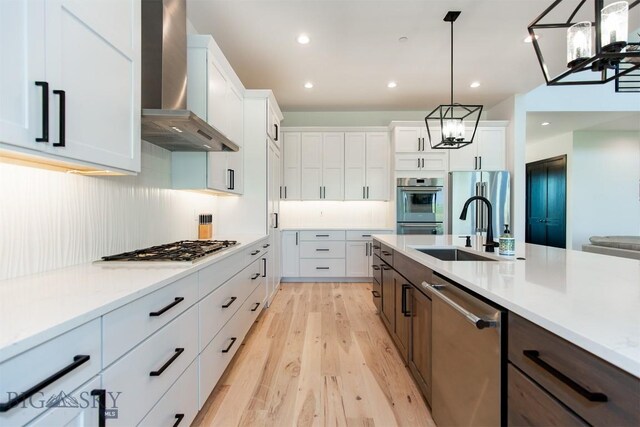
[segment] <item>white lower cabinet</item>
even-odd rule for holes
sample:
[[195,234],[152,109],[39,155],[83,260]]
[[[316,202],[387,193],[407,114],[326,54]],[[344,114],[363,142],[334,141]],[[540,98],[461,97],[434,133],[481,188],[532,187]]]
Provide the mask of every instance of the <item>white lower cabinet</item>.
[[371,277],[370,269],[371,271],[369,252],[370,243],[357,241],[355,242],[350,241],[346,243],[346,268],[347,266],[346,275],[348,277]]
[[122,396],[118,406],[118,418],[109,420],[109,426],[127,426],[137,425],[147,413],[191,363],[196,357],[198,353],[198,306],[194,306],[157,332],[102,373],[103,387],[107,390],[121,392]]
[[299,244],[299,231],[284,231],[281,233],[282,245],[282,277],[300,277],[299,260],[300,249]]
[[197,414],[199,409],[198,404],[198,361],[196,358],[186,370],[141,422],[138,426],[145,427],[172,426],[189,426],[192,422]]
[[[100,417],[99,410],[100,404],[99,399],[101,398],[96,393],[101,391],[101,382],[100,377],[96,377],[73,392],[68,394],[62,401],[28,424],[29,427],[99,427]],[[105,410],[112,411],[117,405],[119,400],[116,394],[109,395],[105,393]],[[115,397],[115,405],[113,397]]]

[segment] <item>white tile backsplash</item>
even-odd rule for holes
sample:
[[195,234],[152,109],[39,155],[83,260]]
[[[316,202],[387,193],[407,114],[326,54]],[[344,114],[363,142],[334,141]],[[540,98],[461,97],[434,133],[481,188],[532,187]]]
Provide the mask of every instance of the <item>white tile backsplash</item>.
[[215,196],[169,189],[171,181],[170,152],[142,141],[142,172],[137,176],[99,177],[83,176],[0,163],[0,280],[64,267],[98,259],[102,256],[178,240],[197,238],[197,213],[213,213],[215,223],[217,200]]
[[288,201],[280,203],[280,215],[282,228],[310,227],[343,228],[359,228],[363,227],[382,228],[393,226],[392,208],[393,202],[369,201]]

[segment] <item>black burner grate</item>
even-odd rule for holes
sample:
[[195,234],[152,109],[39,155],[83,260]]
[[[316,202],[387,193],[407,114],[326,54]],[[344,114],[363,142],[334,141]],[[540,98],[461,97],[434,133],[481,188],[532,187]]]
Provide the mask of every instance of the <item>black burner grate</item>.
[[228,248],[237,244],[237,241],[226,240],[222,241],[216,240],[185,240],[168,244],[155,246],[139,250],[108,256],[102,257],[102,261],[192,261]]

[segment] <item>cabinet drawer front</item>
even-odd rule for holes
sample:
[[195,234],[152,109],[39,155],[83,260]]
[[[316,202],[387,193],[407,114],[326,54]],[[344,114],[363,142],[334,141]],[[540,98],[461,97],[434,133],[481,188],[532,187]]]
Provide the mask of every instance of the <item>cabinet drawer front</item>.
[[263,248],[264,244],[268,243],[268,240],[264,240],[251,246],[245,250],[245,260],[246,264],[249,264],[263,256],[267,252],[266,248]]
[[382,288],[380,282],[374,278],[372,282],[372,299],[378,313],[380,313],[381,309],[382,299]]
[[372,247],[373,253],[373,254],[379,256],[377,257],[381,258],[381,252],[382,246],[380,242],[374,239]]
[[300,242],[300,258],[345,258],[345,243],[338,241],[317,242],[307,241]]
[[[90,393],[94,390],[100,390],[101,386],[100,377],[98,376],[80,388],[68,394],[69,397],[65,399],[65,402],[73,402],[74,398],[78,405],[61,406],[54,407],[48,410],[41,416],[29,423],[28,427],[74,426],[93,427],[99,427],[99,420],[98,403]],[[108,394],[106,397],[106,409],[109,410],[113,409],[113,399]],[[115,405],[117,408],[118,398],[117,396]],[[6,426],[3,422],[1,425]]]
[[226,283],[210,294],[199,303],[200,346],[200,350],[207,346],[212,339],[237,311],[254,289],[261,283],[262,277],[260,267],[263,261],[257,260],[239,273]]
[[180,423],[181,426],[190,426],[198,411],[198,362],[196,358],[186,370],[141,422],[139,426],[147,426],[151,427],[160,426],[172,426],[178,421],[178,417],[182,415]]
[[393,266],[393,259],[394,253],[393,249],[383,244],[380,244],[381,248],[380,249],[380,255],[379,255],[381,259],[391,266]]
[[345,263],[345,259],[300,259],[300,277],[344,277],[346,269]]
[[373,277],[377,282],[381,284],[382,282],[382,264],[383,264],[379,256],[375,254],[372,258],[372,267]]
[[351,241],[372,241],[372,235],[377,234],[389,234],[392,232],[389,230],[378,230],[373,229],[369,230],[346,230],[346,240]]
[[393,260],[395,270],[401,272],[404,277],[411,283],[417,287],[422,288],[422,282],[425,281],[430,284],[432,284],[432,270],[413,260],[400,253],[395,253]]
[[204,297],[227,281],[244,268],[248,264],[245,261],[245,252],[240,252],[203,269],[198,272],[199,292],[199,298]]
[[[637,407],[640,400],[640,380],[544,329],[510,312],[509,317],[509,360],[542,387],[592,425],[640,425],[640,412]],[[605,394],[607,402],[596,401],[597,396],[584,397],[578,390]],[[573,387],[569,385],[573,381]]]
[[103,372],[103,388],[109,391],[122,393],[118,401],[118,418],[109,420],[109,426],[135,426],[193,361],[198,353],[197,321],[198,307],[193,305],[191,308],[150,337],[140,345]]
[[507,417],[509,426],[587,426],[586,423],[566,408],[558,401],[516,369],[512,364],[508,364],[508,410]]
[[[44,409],[38,408],[41,400],[47,401],[52,396],[61,392],[70,393],[99,372],[102,365],[100,318],[91,321],[12,358],[0,364],[0,402],[6,403],[17,395],[48,379],[53,379],[59,374],[64,374],[56,380],[33,395],[31,404],[29,399],[4,412],[0,413],[0,425],[22,425],[42,413]],[[65,367],[71,369],[64,375]]]
[[315,241],[338,240],[345,240],[346,234],[344,230],[317,230],[315,231],[308,230],[304,231],[300,231],[300,241]]
[[103,316],[104,366],[108,366],[132,348],[197,302],[198,290],[198,280],[196,274],[192,274],[152,293],[130,303]]

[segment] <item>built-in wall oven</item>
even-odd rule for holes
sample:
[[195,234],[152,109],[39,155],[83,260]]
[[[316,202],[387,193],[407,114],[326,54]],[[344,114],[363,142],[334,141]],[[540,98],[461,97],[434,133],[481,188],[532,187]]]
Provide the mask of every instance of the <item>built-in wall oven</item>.
[[443,178],[397,178],[397,234],[443,234],[444,206]]

